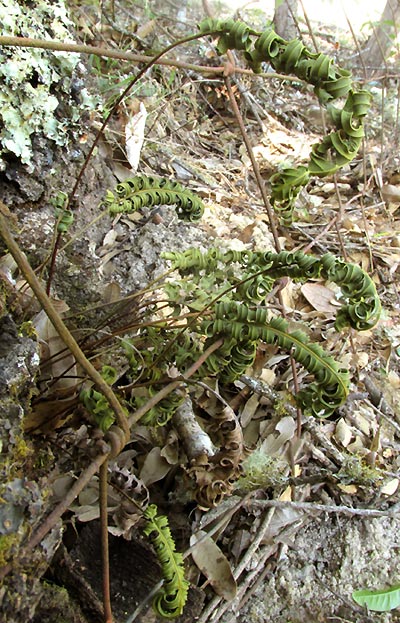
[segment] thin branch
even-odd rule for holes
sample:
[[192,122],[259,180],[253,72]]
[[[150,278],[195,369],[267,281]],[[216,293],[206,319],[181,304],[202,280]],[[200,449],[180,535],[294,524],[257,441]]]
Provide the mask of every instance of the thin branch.
[[[267,214],[272,235],[273,235],[275,246],[277,252],[281,251],[281,246],[278,232],[275,221],[275,216],[271,205],[268,199],[263,180],[248,136],[232,88],[229,76],[226,76],[224,80],[228,91],[229,99],[245,145],[247,153],[250,159],[257,184],[259,188]],[[236,72],[236,67],[234,69]]]
[[[112,49],[80,44],[64,43],[50,40],[8,36],[0,36],[0,45],[10,47],[30,47],[50,50],[55,51],[62,51],[74,53],[101,56],[107,58],[114,58],[139,63],[149,63],[149,57],[144,55]],[[225,66],[205,66],[192,64],[172,59],[158,59],[157,64],[167,66],[176,67],[208,75],[223,74],[225,70]],[[236,72],[257,78],[262,77],[267,79],[278,78],[299,82],[299,78],[282,74],[270,72],[255,75],[252,70],[243,68],[236,68]],[[196,38],[209,35],[207,33],[200,33],[195,36]]]
[[110,589],[109,547],[108,546],[108,512],[107,508],[108,486],[108,481],[107,477],[108,471],[108,459],[100,466],[99,479],[99,496],[100,516],[101,538],[102,566],[102,588],[104,615],[104,619],[105,623],[113,623],[113,619],[111,606]]
[[400,508],[398,504],[392,509],[385,511],[368,508],[355,508],[342,505],[328,505],[309,502],[297,502],[274,500],[252,500],[248,503],[251,507],[266,508],[289,508],[299,510],[303,510],[309,513],[316,512],[314,511],[342,514],[351,516],[372,517],[398,517],[400,513]]

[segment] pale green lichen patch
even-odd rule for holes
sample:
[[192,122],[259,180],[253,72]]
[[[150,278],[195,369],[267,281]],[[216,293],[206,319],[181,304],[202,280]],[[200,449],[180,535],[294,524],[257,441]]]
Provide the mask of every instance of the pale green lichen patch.
[[[22,162],[32,168],[32,135],[39,132],[59,145],[67,145],[71,137],[71,131],[75,136],[80,133],[79,120],[84,112],[97,107],[97,99],[90,96],[85,89],[80,89],[79,103],[74,100],[71,91],[74,72],[80,60],[79,55],[65,52],[55,52],[34,48],[10,47],[3,46],[0,50],[0,171],[6,168],[5,157],[8,152],[20,158]],[[0,0],[0,22],[2,26],[2,35],[20,36],[67,42],[73,42],[70,32],[71,23],[63,0],[57,0],[51,3],[42,1],[30,2],[28,10],[26,3],[15,0]],[[61,100],[68,106],[59,107]]]

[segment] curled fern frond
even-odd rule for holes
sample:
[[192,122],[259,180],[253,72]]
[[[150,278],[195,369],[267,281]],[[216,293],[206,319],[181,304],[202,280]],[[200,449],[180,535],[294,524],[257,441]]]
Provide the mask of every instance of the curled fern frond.
[[228,49],[244,50],[248,50],[251,44],[250,35],[254,35],[258,33],[245,23],[238,20],[229,19],[227,20],[222,20],[211,18],[207,18],[199,24],[199,31],[204,34],[211,32],[219,35],[217,50],[219,54],[224,54]]
[[[166,425],[170,421],[176,410],[183,402],[183,397],[172,391],[168,396],[160,401],[157,406],[147,411],[147,413],[141,418],[141,422],[145,425],[155,426],[157,427]],[[157,393],[162,387],[155,384],[150,386],[149,390],[149,398],[150,397]],[[148,401],[148,397],[143,397],[135,400],[135,408],[137,408]]]
[[185,579],[183,561],[182,555],[176,551],[175,544],[168,525],[168,520],[166,516],[157,516],[157,505],[151,504],[144,512],[144,517],[146,521],[146,525],[144,529],[144,533],[151,541],[154,547],[157,557],[162,569],[162,575],[164,582],[161,590],[155,597],[153,604],[154,609],[156,613],[167,619],[172,619],[182,614],[184,605],[185,605],[189,588],[189,582]]
[[271,187],[271,204],[280,217],[283,225],[290,225],[292,221],[293,207],[296,199],[302,189],[308,183],[310,176],[310,170],[302,165],[296,168],[285,168],[281,171],[272,175],[270,179]]
[[55,213],[58,222],[57,227],[57,231],[60,233],[64,233],[68,231],[74,220],[74,216],[71,210],[62,208],[56,208]]
[[[79,398],[87,410],[92,416],[98,426],[104,433],[111,427],[115,420],[115,413],[104,395],[93,387],[89,387],[89,388],[81,390]],[[103,378],[111,385],[117,380],[117,371],[112,367],[107,365],[102,368],[101,374]]]
[[[341,260],[329,253],[319,258],[300,252],[260,252],[224,250],[213,248],[203,254],[197,249],[189,249],[182,253],[167,252],[162,256],[171,261],[174,267],[184,275],[190,273],[195,282],[197,272],[205,270],[217,274],[218,265],[222,266],[220,273],[224,283],[229,282],[236,290],[230,294],[230,300],[234,299],[244,302],[258,304],[271,289],[274,279],[287,276],[297,281],[304,282],[308,280],[321,278],[334,282],[340,286],[344,301],[337,315],[335,326],[338,331],[349,325],[358,330],[365,330],[374,326],[379,319],[381,307],[374,283],[367,273],[358,266]],[[241,272],[234,268],[233,264],[239,265]]]
[[[344,402],[348,393],[349,375],[318,344],[310,344],[307,336],[300,331],[289,332],[287,322],[281,318],[271,318],[267,309],[261,305],[276,279],[286,276],[302,283],[310,279],[323,279],[334,282],[341,287],[342,303],[336,318],[335,327],[338,331],[348,325],[358,330],[365,330],[375,325],[379,318],[381,307],[374,283],[368,275],[358,266],[341,261],[329,253],[319,258],[299,252],[258,252],[225,250],[213,248],[203,254],[197,249],[189,249],[182,253],[164,253],[163,257],[171,261],[173,266],[186,278],[190,273],[190,281],[184,278],[183,283],[190,283],[191,291],[186,291],[186,305],[196,310],[208,309],[199,326],[191,327],[206,338],[204,349],[221,336],[225,340],[218,350],[209,356],[201,369],[225,382],[233,382],[253,364],[259,342],[264,341],[286,350],[314,376],[314,382],[298,394],[297,398],[301,406],[309,412],[319,417],[327,417]],[[217,294],[218,301],[210,306],[210,291]],[[202,289],[205,283],[207,287],[205,294]]]
[[157,178],[141,175],[127,180],[121,183],[116,186],[115,193],[109,190],[107,192],[103,204],[108,210],[111,215],[134,212],[143,207],[151,207],[161,205],[176,205],[176,211],[179,218],[188,221],[198,221],[201,217],[204,211],[204,206],[200,199],[192,192],[186,189],[180,184],[172,180],[168,180],[163,178]]
[[[147,403],[150,398],[164,386],[158,381],[167,378],[169,369],[173,365],[183,371],[193,363],[200,355],[202,351],[200,341],[195,339],[190,333],[172,329],[168,331],[155,327],[147,327],[140,329],[138,337],[141,344],[146,343],[147,348],[137,348],[133,345],[132,340],[124,339],[123,346],[130,367],[126,372],[132,381],[147,384],[146,388],[142,387],[138,393],[134,392],[129,403],[134,411]],[[171,392],[154,407],[148,410],[141,420],[144,425],[159,427],[167,424],[184,400],[183,396],[175,392]]]
[[68,194],[60,190],[55,197],[50,198],[50,203],[54,206],[55,210],[55,214],[57,219],[57,231],[60,233],[65,233],[69,228],[73,222],[74,218],[72,211],[66,208],[68,201]]
[[[320,346],[309,342],[309,337],[302,331],[288,332],[288,322],[282,318],[268,319],[268,310],[260,308],[253,310],[237,302],[229,303],[216,303],[215,308],[215,321],[207,321],[205,329],[208,335],[212,337],[227,336],[228,340],[221,348],[222,360],[228,362],[224,368],[220,363],[219,373],[224,380],[232,381],[245,371],[241,364],[246,362],[246,367],[252,363],[251,357],[255,358],[255,351],[250,354],[249,343],[254,345],[260,340],[278,346],[290,352],[294,359],[314,375],[315,381],[304,390],[298,393],[296,398],[303,409],[318,417],[328,417],[347,399],[349,384],[349,374],[347,370],[342,370],[332,357],[326,354]],[[220,353],[217,349],[210,363],[213,367]],[[230,353],[226,353],[228,344],[230,349]]]
[[[368,91],[355,89],[350,72],[335,65],[332,59],[322,53],[313,53],[299,40],[286,41],[270,28],[259,35],[240,22],[232,20],[223,21],[207,19],[198,26],[201,32],[213,31],[219,35],[218,51],[223,54],[228,49],[244,50],[244,56],[255,73],[261,72],[263,62],[270,63],[275,71],[285,74],[291,74],[314,86],[314,92],[323,106],[329,104],[332,118],[336,128],[319,143],[313,146],[308,165],[295,168],[286,168],[271,177],[271,203],[278,212],[285,225],[291,222],[295,201],[301,189],[308,183],[310,175],[325,176],[333,173],[353,159],[359,150],[364,135],[363,121],[370,104],[371,97]],[[347,98],[342,111],[330,106],[330,102],[339,98]],[[252,36],[257,36],[253,43]]]

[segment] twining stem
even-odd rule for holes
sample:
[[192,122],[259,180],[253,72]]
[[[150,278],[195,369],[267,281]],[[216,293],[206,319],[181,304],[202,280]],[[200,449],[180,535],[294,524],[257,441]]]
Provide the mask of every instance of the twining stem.
[[73,337],[56,310],[51,300],[40,283],[10,231],[6,219],[9,218],[10,213],[7,207],[0,200],[0,234],[24,277],[34,293],[43,309],[64,343],[69,349],[76,360],[94,383],[97,388],[107,399],[115,414],[118,425],[123,431],[127,442],[130,436],[130,430],[125,413],[118,399],[113,391],[100,374],[88,360],[76,341]]
[[[267,213],[268,219],[273,237],[275,246],[277,252],[281,251],[281,245],[275,219],[275,215],[267,196],[264,183],[247,133],[245,127],[242,116],[238,107],[229,76],[227,74],[224,79],[231,105],[239,127],[246,149],[248,155],[251,161],[253,170],[260,193]],[[296,394],[298,391],[298,385],[296,363],[291,353],[290,359]],[[297,436],[300,437],[301,433],[301,410],[297,406]],[[278,289],[278,298],[282,310],[282,314],[286,319],[286,314],[281,289]]]

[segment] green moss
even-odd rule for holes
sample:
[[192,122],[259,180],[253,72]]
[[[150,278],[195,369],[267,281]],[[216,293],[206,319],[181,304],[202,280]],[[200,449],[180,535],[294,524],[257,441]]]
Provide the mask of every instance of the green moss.
[[377,484],[382,481],[383,475],[379,469],[368,464],[365,461],[360,455],[348,455],[345,459],[337,475],[338,480],[343,484],[355,484],[363,486],[372,486]]
[[21,324],[19,331],[19,335],[23,337],[27,337],[31,338],[36,341],[37,339],[37,332],[32,322],[30,321],[26,321]]
[[14,556],[20,542],[21,537],[17,533],[13,533],[6,535],[0,535],[0,567],[5,566]]
[[283,472],[286,466],[281,459],[267,455],[263,449],[259,448],[250,454],[243,462],[243,474],[238,481],[236,488],[244,492],[278,486],[284,484],[285,477]]
[[23,436],[16,436],[13,448],[14,460],[18,462],[25,461],[29,457],[33,455],[34,451],[31,445],[26,442]]

